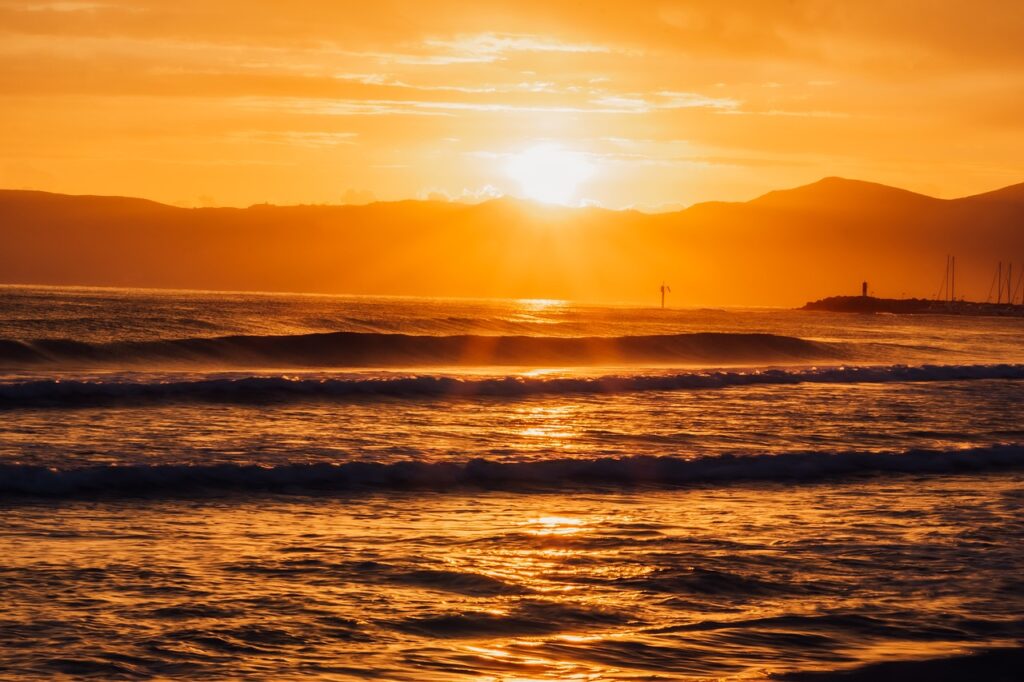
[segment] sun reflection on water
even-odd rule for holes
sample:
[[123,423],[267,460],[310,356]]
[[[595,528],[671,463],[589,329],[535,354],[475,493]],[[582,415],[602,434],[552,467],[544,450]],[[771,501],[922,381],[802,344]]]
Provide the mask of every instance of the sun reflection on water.
[[523,407],[515,410],[515,428],[510,429],[510,435],[517,441],[528,443],[532,442],[534,447],[541,445],[554,450],[571,450],[578,446],[577,441],[582,427],[577,419],[579,407],[571,404],[564,405],[538,405]]
[[528,530],[527,532],[534,535],[571,535],[586,532],[585,521],[581,519],[568,517],[556,516],[546,516],[528,520],[526,523],[534,527]]

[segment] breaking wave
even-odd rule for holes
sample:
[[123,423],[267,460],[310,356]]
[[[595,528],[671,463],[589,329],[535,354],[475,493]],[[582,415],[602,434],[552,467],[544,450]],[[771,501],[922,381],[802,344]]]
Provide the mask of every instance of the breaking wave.
[[644,391],[705,390],[759,385],[886,383],[1024,379],[1024,364],[1000,364],[992,365],[850,366],[790,369],[696,370],[670,373],[548,377],[513,375],[491,378],[468,376],[422,375],[383,377],[326,377],[254,376],[205,378],[190,380],[70,380],[48,379],[0,383],[0,408],[97,406],[113,404],[207,402],[253,403],[386,398],[526,397],[531,395],[572,394],[609,394]]
[[674,457],[639,457],[506,462],[478,459],[461,462],[419,462],[379,463],[363,461],[340,463],[302,463],[272,466],[229,464],[207,465],[101,465],[62,469],[34,465],[0,464],[0,497],[19,496],[71,498],[82,496],[174,496],[205,492],[280,493],[353,492],[364,490],[447,490],[471,488],[505,490],[560,490],[587,487],[673,486],[754,481],[811,482],[825,479],[888,474],[938,475],[1024,468],[1024,445],[1014,444],[951,450],[911,450],[900,452],[796,452],[740,456],[720,455],[686,459]]
[[398,334],[334,332],[283,336],[234,336],[154,341],[128,341],[93,343],[62,339],[28,341],[0,339],[0,367],[69,366],[203,365],[257,367],[348,367],[538,365],[577,366],[597,364],[696,362],[777,362],[846,357],[843,346],[765,333],[699,333],[664,335],[599,337],[488,336],[484,335],[429,336]]

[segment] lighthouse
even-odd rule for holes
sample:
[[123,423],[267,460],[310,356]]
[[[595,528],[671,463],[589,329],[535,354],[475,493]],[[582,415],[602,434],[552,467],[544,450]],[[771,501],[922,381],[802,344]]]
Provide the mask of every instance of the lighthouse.
[[868,282],[863,280],[862,285],[862,292],[861,296],[863,297],[867,297],[868,295]]

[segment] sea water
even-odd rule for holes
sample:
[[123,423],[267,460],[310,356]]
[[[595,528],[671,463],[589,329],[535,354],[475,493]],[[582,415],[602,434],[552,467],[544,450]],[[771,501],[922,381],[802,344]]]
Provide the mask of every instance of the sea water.
[[11,677],[346,679],[805,679],[853,668],[870,679],[913,679],[939,658],[946,672],[967,665],[975,676],[1019,669],[1024,625],[1024,392],[1024,321],[1018,318],[852,315],[779,310],[673,310],[542,301],[489,301],[2,287],[0,293],[0,618],[0,675]]

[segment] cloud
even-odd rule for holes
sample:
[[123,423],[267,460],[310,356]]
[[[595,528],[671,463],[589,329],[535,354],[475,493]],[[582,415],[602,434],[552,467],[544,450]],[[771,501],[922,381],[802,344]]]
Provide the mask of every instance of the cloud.
[[453,92],[479,94],[495,93],[502,89],[507,92],[516,87],[485,85],[476,86],[460,85],[418,85],[399,80],[384,74],[347,74],[336,74],[334,78],[344,81],[356,82],[364,85],[379,86],[428,92]]
[[[383,197],[412,196],[425,185],[457,188],[501,181],[482,163],[458,152],[479,148],[512,149],[517,142],[544,137],[615,166],[625,180],[605,183],[601,200],[613,204],[755,194],[760,189],[809,179],[808,164],[827,174],[857,172],[901,185],[938,187],[951,195],[1019,181],[1024,144],[1023,3],[993,0],[981,11],[967,0],[835,3],[816,0],[606,2],[598,9],[570,0],[496,0],[473,7],[462,0],[377,0],[353,12],[351,3],[311,0],[286,6],[272,0],[224,0],[204,3],[155,0],[0,0],[0,169],[15,160],[52,174],[67,190],[129,192],[170,199],[208,192],[239,206],[272,197],[297,201],[336,201],[330,186],[365,187]],[[41,184],[25,169],[5,173],[10,182]],[[617,147],[601,138],[648,139],[648,145]],[[684,136],[693,146],[665,144]]]
[[460,203],[475,204],[505,196],[505,193],[495,186],[489,184],[476,188],[464,188],[459,192],[453,193],[445,189],[431,188],[423,190],[418,194],[418,198],[433,201],[455,202]]
[[635,114],[660,109],[691,108],[702,106],[718,109],[721,105],[710,103],[705,104],[664,102],[644,103],[633,99],[601,98],[584,105],[532,104],[520,104],[504,102],[431,101],[410,99],[344,99],[282,98],[237,98],[238,105],[242,107],[268,110],[281,109],[299,113],[338,116],[454,116],[461,112],[525,114]]
[[742,102],[732,98],[712,97],[690,92],[659,91],[655,93],[647,94],[607,95],[593,99],[592,102],[600,106],[623,112],[643,113],[658,110],[705,108],[720,110],[736,110]]
[[350,52],[349,55],[368,57],[383,63],[419,66],[441,66],[479,64],[487,64],[505,60],[514,53],[566,53],[587,54],[611,52],[611,48],[602,45],[564,42],[549,37],[523,34],[481,33],[466,35],[457,35],[451,38],[427,38],[414,48],[402,51],[374,51]]
[[738,100],[731,98],[711,97],[696,93],[689,92],[661,91],[656,94],[664,100],[656,104],[658,108],[668,109],[691,108],[695,107],[730,110],[738,108],[741,104]]
[[235,139],[245,142],[251,142],[295,146],[316,148],[321,147],[331,147],[339,145],[353,145],[358,134],[353,132],[290,131],[260,131],[241,131],[230,135]]
[[600,53],[609,52],[610,48],[599,45],[561,42],[544,36],[486,33],[474,35],[464,35],[451,39],[428,39],[423,43],[430,47],[445,50],[457,55],[498,58],[508,52],[551,52],[574,53]]
[[726,113],[739,115],[772,116],[791,117],[804,118],[831,118],[835,119],[850,118],[851,114],[845,112],[814,110],[792,110],[769,109],[765,110],[734,110]]

